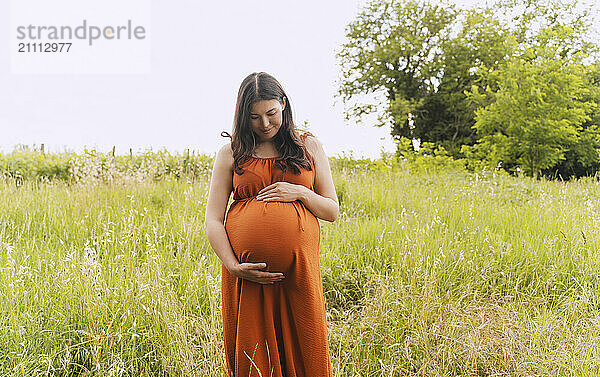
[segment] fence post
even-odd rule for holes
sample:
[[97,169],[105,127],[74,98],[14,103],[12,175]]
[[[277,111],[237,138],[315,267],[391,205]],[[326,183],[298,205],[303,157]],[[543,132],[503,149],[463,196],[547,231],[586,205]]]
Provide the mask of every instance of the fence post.
[[45,157],[45,147],[43,142],[41,145],[41,152],[44,157]]
[[189,148],[186,149],[185,167],[186,171],[186,175],[190,176],[189,175]]

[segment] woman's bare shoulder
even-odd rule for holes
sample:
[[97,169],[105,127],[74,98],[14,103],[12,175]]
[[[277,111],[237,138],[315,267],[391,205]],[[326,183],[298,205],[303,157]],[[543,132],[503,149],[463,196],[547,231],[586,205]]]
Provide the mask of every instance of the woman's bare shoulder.
[[218,160],[220,164],[233,168],[234,159],[233,156],[233,151],[231,145],[231,143],[225,143],[219,150],[217,154],[217,160]]
[[222,155],[223,157],[227,156],[231,156],[229,157],[233,158],[233,152],[231,142],[229,142],[221,146],[218,153]]
[[322,156],[324,153],[323,146],[320,140],[315,136],[311,133],[307,133],[305,137],[304,138],[305,145],[308,151],[311,156]]

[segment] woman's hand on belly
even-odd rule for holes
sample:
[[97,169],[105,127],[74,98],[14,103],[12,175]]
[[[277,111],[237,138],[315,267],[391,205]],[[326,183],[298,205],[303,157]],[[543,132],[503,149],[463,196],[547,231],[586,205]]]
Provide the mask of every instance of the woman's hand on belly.
[[260,271],[266,267],[266,263],[239,263],[231,269],[230,272],[234,277],[245,279],[254,282],[262,284],[271,284],[282,281],[284,277],[283,273],[278,272],[274,273],[264,271]]
[[269,201],[273,201],[292,202],[300,199],[305,190],[308,190],[308,188],[304,186],[290,183],[283,181],[279,181],[265,187],[258,192],[256,199],[260,200]]

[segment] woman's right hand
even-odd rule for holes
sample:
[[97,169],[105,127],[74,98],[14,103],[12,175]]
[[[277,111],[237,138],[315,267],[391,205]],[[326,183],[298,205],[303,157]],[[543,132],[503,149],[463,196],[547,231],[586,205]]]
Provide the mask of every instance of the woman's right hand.
[[278,273],[273,273],[265,271],[262,271],[262,269],[266,268],[266,263],[239,263],[229,270],[232,275],[238,278],[242,278],[250,281],[262,284],[271,284],[282,281],[284,277],[283,273],[277,272]]

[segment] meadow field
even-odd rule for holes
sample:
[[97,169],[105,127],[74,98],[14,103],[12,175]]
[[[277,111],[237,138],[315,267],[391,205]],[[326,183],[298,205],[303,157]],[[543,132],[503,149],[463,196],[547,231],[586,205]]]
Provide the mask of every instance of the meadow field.
[[[600,376],[600,184],[595,178],[564,182],[510,176],[500,171],[469,172],[459,168],[412,164],[387,155],[374,162],[343,156],[330,159],[340,206],[339,218],[333,223],[321,221],[321,262],[334,376]],[[225,376],[220,303],[220,262],[205,237],[203,226],[210,174],[211,158],[195,156],[168,169],[146,168],[142,174],[132,155],[95,168],[82,164],[61,165],[61,158],[45,176],[23,162],[18,169],[4,160],[4,178],[0,180],[0,376]],[[137,169],[116,169],[120,161]],[[52,157],[40,156],[38,162]]]

